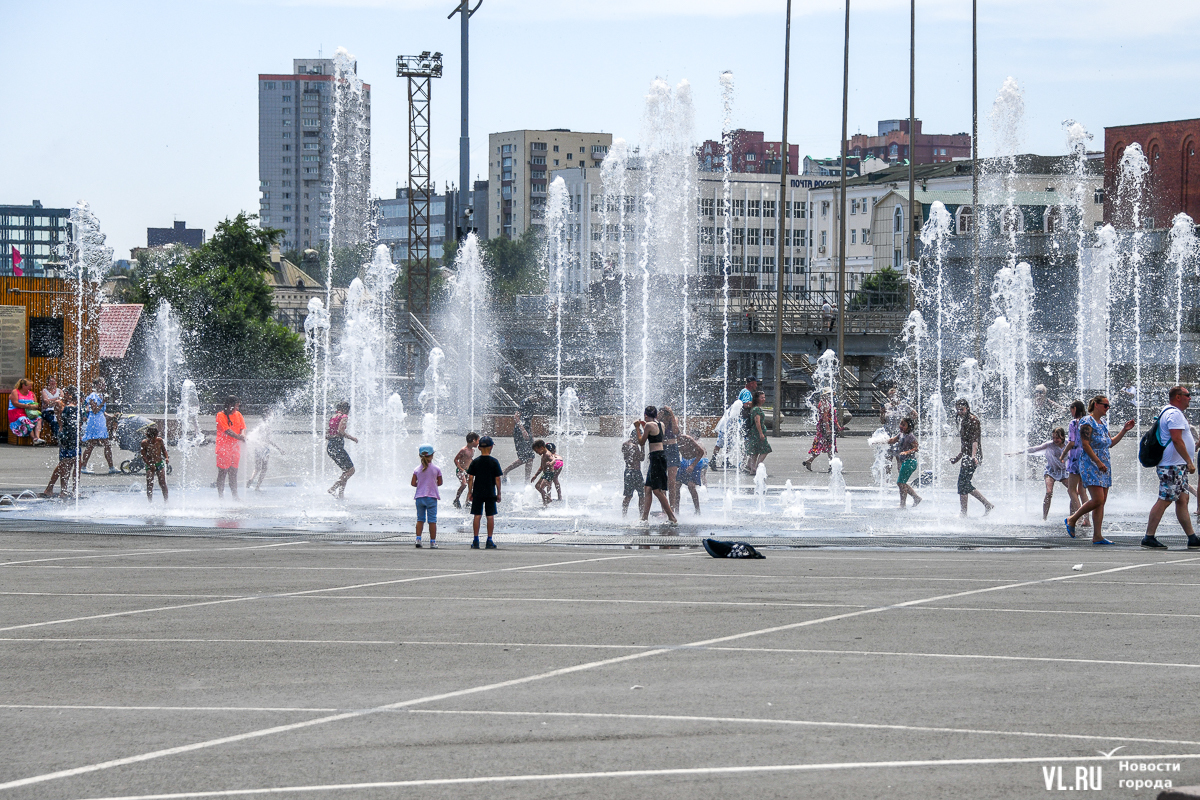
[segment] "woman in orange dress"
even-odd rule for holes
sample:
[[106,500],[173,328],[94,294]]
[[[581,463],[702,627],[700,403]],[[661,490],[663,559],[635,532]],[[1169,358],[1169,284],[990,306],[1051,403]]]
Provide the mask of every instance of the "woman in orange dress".
[[226,479],[234,499],[238,499],[238,481],[237,474],[240,458],[240,443],[246,440],[244,434],[246,425],[240,410],[240,400],[235,396],[228,396],[222,411],[216,415],[216,426],[217,430],[216,443],[217,488],[219,497],[223,498]]

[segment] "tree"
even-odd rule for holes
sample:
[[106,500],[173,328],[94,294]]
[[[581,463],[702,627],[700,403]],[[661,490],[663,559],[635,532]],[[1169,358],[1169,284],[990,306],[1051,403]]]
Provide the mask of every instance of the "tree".
[[180,321],[189,367],[202,378],[263,378],[290,379],[300,377],[306,368],[302,339],[274,319],[271,291],[262,274],[270,269],[270,247],[284,232],[260,229],[250,223],[257,217],[240,212],[236,218],[218,223],[214,235],[205,245],[180,257],[165,260],[161,267],[143,275],[136,290],[148,313],[155,313],[161,301],[168,301]]
[[544,290],[545,278],[541,273],[538,258],[540,240],[537,231],[530,227],[516,240],[503,237],[493,238],[484,243],[485,267],[489,272],[494,295],[510,304],[517,295],[539,293]]
[[867,276],[851,300],[849,306],[850,310],[894,310],[903,308],[907,289],[901,273],[889,266]]

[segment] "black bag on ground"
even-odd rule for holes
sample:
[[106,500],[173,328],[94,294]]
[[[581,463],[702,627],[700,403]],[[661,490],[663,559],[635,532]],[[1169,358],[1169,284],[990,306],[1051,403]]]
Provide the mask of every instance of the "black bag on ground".
[[1158,426],[1162,411],[1155,418],[1149,429],[1144,433],[1139,442],[1138,459],[1142,467],[1153,468],[1159,465],[1165,451],[1166,445],[1160,442],[1158,438]]
[[741,542],[724,542],[709,538],[703,540],[703,546],[710,556],[717,558],[739,558],[762,559],[766,557],[749,544]]

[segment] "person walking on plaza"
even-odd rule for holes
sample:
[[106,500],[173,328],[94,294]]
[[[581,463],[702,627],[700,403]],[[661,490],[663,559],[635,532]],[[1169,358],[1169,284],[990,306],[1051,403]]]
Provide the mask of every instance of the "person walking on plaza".
[[486,529],[487,533],[485,549],[497,549],[493,537],[497,504],[501,502],[501,487],[503,472],[499,461],[490,455],[494,444],[492,437],[484,436],[479,441],[480,455],[473,460],[467,471],[469,481],[468,490],[468,501],[471,505],[471,513],[473,517],[473,541],[470,549],[480,549],[479,537],[481,516],[486,516]]
[[[1085,493],[1080,476],[1080,459],[1083,455],[1079,434],[1079,429],[1086,412],[1085,404],[1079,399],[1072,401],[1069,407],[1072,419],[1067,429],[1066,449],[1063,458],[1067,468],[1067,489],[1070,500],[1070,512],[1074,513],[1086,500]],[[1077,524],[1081,527],[1090,527],[1090,519],[1088,515],[1083,515]]]
[[816,429],[812,445],[809,451],[809,458],[802,463],[807,470],[812,471],[812,464],[819,455],[826,454],[832,462],[833,455],[837,453],[836,434],[841,432],[842,428],[835,396],[831,388],[826,387],[821,390],[821,397],[817,403],[817,418]]
[[261,424],[247,436],[247,442],[253,445],[254,468],[246,484],[246,490],[250,491],[253,487],[256,492],[262,492],[262,484],[269,469],[270,451],[273,446],[282,455],[284,450],[273,441],[272,434],[274,422],[274,415],[269,413],[264,418]]
[[475,457],[475,449],[480,437],[476,432],[469,432],[466,436],[466,445],[454,456],[455,473],[460,482],[453,504],[456,509],[462,509],[460,498],[466,489],[468,483],[466,471]]
[[985,516],[995,508],[972,483],[973,475],[982,461],[981,422],[978,417],[971,413],[969,402],[964,398],[959,398],[955,404],[957,413],[960,418],[959,428],[961,445],[960,453],[950,460],[951,465],[962,460],[957,487],[960,500],[960,515],[965,518],[968,513],[968,497],[973,496],[985,506]]
[[525,476],[526,482],[530,480],[534,458],[532,430],[532,398],[527,398],[522,404],[521,410],[513,414],[513,437],[516,454],[516,460],[503,470],[503,477],[507,481],[507,474],[523,464],[525,468]]
[[102,446],[108,467],[108,474],[114,474],[119,471],[114,467],[107,415],[107,401],[105,397],[105,383],[103,379],[96,379],[93,383],[93,391],[84,399],[87,415],[83,437],[85,447],[80,464],[82,473],[93,474],[87,467],[93,449],[98,446]]
[[157,426],[151,425],[146,430],[146,434],[140,445],[140,455],[145,465],[146,475],[146,489],[148,501],[152,503],[155,477],[157,478],[162,494],[164,503],[168,501],[168,489],[166,481],[166,471],[169,458],[166,444],[160,436]]
[[343,470],[342,474],[330,488],[328,492],[339,500],[344,499],[345,487],[348,481],[355,473],[355,467],[351,458],[345,448],[345,440],[349,440],[358,444],[358,439],[347,432],[350,404],[346,401],[340,401],[336,407],[336,412],[327,425],[326,444],[327,453],[339,468]]
[[773,452],[765,432],[765,415],[764,406],[766,397],[765,392],[761,391],[754,392],[751,411],[751,426],[746,441],[746,448],[749,458],[748,471],[753,474],[771,452]]
[[423,525],[428,521],[430,536],[430,548],[436,549],[437,517],[437,507],[440,497],[439,488],[443,482],[442,472],[432,462],[434,451],[433,445],[423,444],[418,449],[420,464],[412,473],[411,486],[415,487],[415,503],[417,518],[415,530],[415,547],[419,549],[423,547],[422,542]]
[[218,473],[216,482],[219,498],[223,498],[227,480],[233,499],[238,500],[238,482],[237,473],[240,462],[240,444],[246,440],[245,434],[246,425],[240,410],[240,399],[231,395],[226,398],[222,410],[216,414],[216,435],[215,454]]
[[[887,398],[880,408],[880,420],[890,441],[895,440],[898,444],[898,438],[901,434],[900,427],[900,420],[916,415],[913,408],[901,398],[897,387],[891,387],[887,392]],[[895,459],[897,469],[901,468],[904,460],[898,454],[897,447],[894,443],[889,449],[887,469],[890,473],[892,465],[890,460]]]
[[678,473],[681,463],[679,440],[681,433],[678,419],[670,406],[663,406],[660,410],[660,421],[663,427],[663,452],[666,459],[669,489],[668,496],[673,510],[677,513],[679,509],[680,499],[680,485],[678,479]]
[[[1063,428],[1059,427],[1053,430],[1051,439],[1041,444],[1018,452],[1005,454],[1009,456],[1041,454],[1045,460],[1044,478],[1046,490],[1043,502],[1043,521],[1047,519],[1052,499],[1055,483],[1060,482],[1067,486],[1069,475],[1067,466],[1063,459],[1067,448],[1067,434]],[[1073,505],[1070,511],[1074,511]]]
[[77,481],[76,467],[79,443],[78,434],[78,393],[74,386],[69,386],[63,392],[56,404],[56,416],[59,422],[58,442],[59,446],[59,460],[41,497],[46,498],[53,497],[53,487],[56,481],[61,481],[61,496],[65,496],[69,486]]
[[912,496],[914,501],[913,508],[917,507],[923,500],[907,482],[916,471],[919,464],[917,456],[919,449],[919,444],[913,432],[913,423],[911,417],[905,416],[899,420],[897,435],[888,440],[894,451],[899,464],[897,483],[899,493],[900,509],[906,508],[908,496]]
[[1188,475],[1197,472],[1193,456],[1196,444],[1185,414],[1190,404],[1190,388],[1176,385],[1169,390],[1169,404],[1160,411],[1155,432],[1159,443],[1165,447],[1156,469],[1159,480],[1159,495],[1150,511],[1145,535],[1141,542],[1142,547],[1154,549],[1167,549],[1155,536],[1158,526],[1167,507],[1174,503],[1177,517],[1187,537],[1187,549],[1200,549],[1200,539],[1194,532],[1188,508],[1189,498]]
[[753,394],[758,388],[758,378],[754,375],[750,375],[745,380],[744,387],[739,391],[738,400],[744,403],[752,401]]
[[658,409],[654,406],[647,406],[644,411],[644,418],[633,423],[638,429],[638,445],[648,445],[649,459],[649,468],[647,474],[644,501],[642,509],[642,520],[647,522],[651,506],[652,496],[658,498],[660,505],[671,524],[677,524],[678,520],[671,509],[667,492],[669,488],[666,457],[663,451],[664,432],[662,424],[657,421]]
[[1116,437],[1111,437],[1105,419],[1111,404],[1107,396],[1097,395],[1088,404],[1089,415],[1083,419],[1079,432],[1083,455],[1079,458],[1081,482],[1088,490],[1091,498],[1064,520],[1068,535],[1074,538],[1076,522],[1085,514],[1091,513],[1093,526],[1093,545],[1113,545],[1102,534],[1103,514],[1111,483],[1111,467],[1110,448],[1118,444],[1135,424],[1133,419],[1128,420]]

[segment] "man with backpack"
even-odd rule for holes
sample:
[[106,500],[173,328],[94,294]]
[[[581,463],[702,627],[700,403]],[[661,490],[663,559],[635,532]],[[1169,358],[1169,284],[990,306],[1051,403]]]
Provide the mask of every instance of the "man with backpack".
[[1145,467],[1153,464],[1153,455],[1159,454],[1156,469],[1159,479],[1159,497],[1150,510],[1145,537],[1141,541],[1141,547],[1153,549],[1168,549],[1156,537],[1156,530],[1167,507],[1174,503],[1177,517],[1188,538],[1187,549],[1200,549],[1200,539],[1194,532],[1188,510],[1188,475],[1197,471],[1191,454],[1195,451],[1195,442],[1184,414],[1190,404],[1190,389],[1177,385],[1169,390],[1169,404],[1163,408],[1152,427],[1143,438],[1139,448],[1139,460]]

